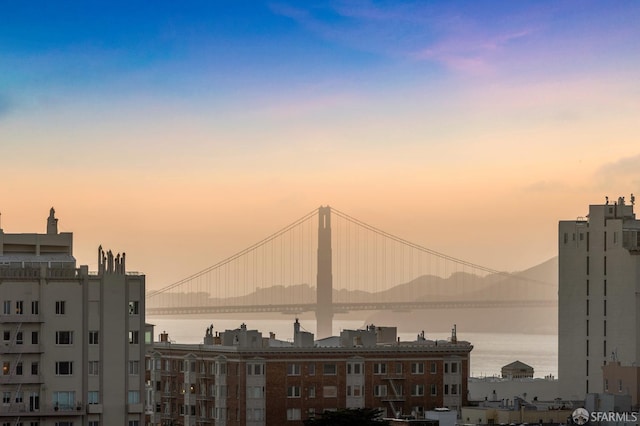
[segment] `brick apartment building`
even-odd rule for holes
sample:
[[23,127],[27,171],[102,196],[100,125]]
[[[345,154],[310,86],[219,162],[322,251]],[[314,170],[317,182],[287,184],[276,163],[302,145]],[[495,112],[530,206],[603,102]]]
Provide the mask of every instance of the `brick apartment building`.
[[295,321],[293,343],[276,340],[273,334],[264,339],[259,331],[247,329],[246,325],[214,335],[212,327],[207,329],[203,344],[172,344],[166,333],[160,334],[160,341],[150,346],[147,356],[147,425],[301,425],[303,420],[329,410],[366,407],[382,409],[385,416],[412,414],[420,418],[425,411],[440,407],[458,410],[467,403],[467,382],[471,343],[457,340],[454,330],[449,341],[426,340],[423,333],[413,342],[400,342],[395,327],[368,326],[366,330],[344,330],[341,335],[315,341],[312,333],[300,331],[300,324]]

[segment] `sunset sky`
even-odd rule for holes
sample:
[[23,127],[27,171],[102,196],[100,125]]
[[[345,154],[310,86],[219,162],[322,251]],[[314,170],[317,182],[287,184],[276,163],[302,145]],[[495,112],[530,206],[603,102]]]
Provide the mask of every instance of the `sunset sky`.
[[128,268],[146,273],[148,289],[163,287],[206,267],[264,238],[321,205],[331,205],[365,222],[425,247],[492,268],[515,272],[556,256],[558,221],[586,215],[589,205],[640,192],[640,1],[497,2],[402,1],[267,2],[233,1],[76,2],[0,1],[0,226],[8,233],[45,232],[49,207],[56,207],[60,231],[74,232],[76,259],[96,270],[98,245],[127,253]]

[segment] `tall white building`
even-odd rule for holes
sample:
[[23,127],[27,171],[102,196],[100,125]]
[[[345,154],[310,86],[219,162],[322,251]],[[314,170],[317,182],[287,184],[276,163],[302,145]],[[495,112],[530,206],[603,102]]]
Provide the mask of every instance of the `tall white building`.
[[145,319],[144,312],[145,276],[134,273],[126,273],[124,256],[98,250],[98,271],[89,273],[87,265],[77,268],[73,252],[73,237],[71,233],[58,233],[55,212],[51,209],[45,234],[7,234],[0,229],[0,336],[0,361],[2,368],[0,375],[0,424],[32,426],[103,426],[114,425],[139,426],[144,424],[144,393]]
[[629,206],[621,196],[616,202],[589,206],[588,217],[559,222],[559,362],[558,369],[560,396],[567,399],[583,399],[586,393],[601,392],[603,388],[602,367],[608,360],[618,360],[624,365],[631,365],[640,361],[640,221],[636,219],[633,210],[635,200],[632,194]]

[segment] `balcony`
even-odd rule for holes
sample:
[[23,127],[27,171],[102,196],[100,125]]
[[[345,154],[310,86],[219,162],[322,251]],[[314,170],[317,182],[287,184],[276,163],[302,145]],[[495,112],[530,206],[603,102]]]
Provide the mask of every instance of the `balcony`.
[[0,354],[38,354],[43,352],[42,347],[38,344],[19,344],[6,342],[3,344],[0,343]]
[[36,314],[4,314],[0,316],[0,324],[5,323],[3,324],[14,323],[42,323],[43,321],[40,315]]
[[33,375],[30,374],[26,375],[0,375],[0,384],[5,385],[9,385],[16,384],[14,385],[35,384],[39,384],[43,383],[43,379],[41,375]]
[[21,418],[30,417],[58,416],[62,417],[77,416],[82,416],[84,413],[81,406],[55,406],[51,404],[42,405],[37,409],[30,407],[28,403],[12,403],[12,404],[0,406],[0,417],[13,417],[20,416]]

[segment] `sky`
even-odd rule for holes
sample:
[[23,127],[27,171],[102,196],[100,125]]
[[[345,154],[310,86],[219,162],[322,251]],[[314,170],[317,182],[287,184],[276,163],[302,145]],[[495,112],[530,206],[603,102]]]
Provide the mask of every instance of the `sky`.
[[330,205],[369,224],[436,251],[499,270],[523,270],[557,255],[557,222],[587,215],[588,205],[640,192],[640,3],[636,1],[468,1],[326,1],[57,2],[0,0],[0,225],[6,233],[45,232],[49,207],[55,207],[61,232],[74,232],[74,254],[79,263],[97,269],[97,245],[127,254],[127,268],[146,273],[148,289],[161,288],[218,262],[279,230],[320,205]]

